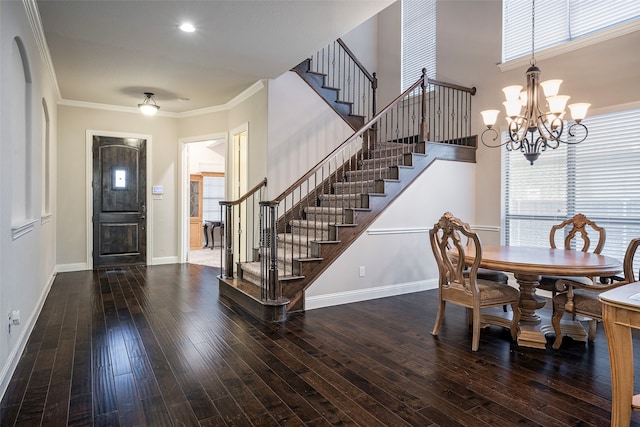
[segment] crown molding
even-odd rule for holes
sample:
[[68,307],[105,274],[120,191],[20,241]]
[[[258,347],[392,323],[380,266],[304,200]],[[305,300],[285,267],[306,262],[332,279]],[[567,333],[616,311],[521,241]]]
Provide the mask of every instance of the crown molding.
[[50,52],[48,48],[37,5],[35,0],[23,0],[24,5],[27,17],[29,22],[44,65],[50,75],[54,89],[57,95],[58,99],[62,98],[55,71],[51,58]]
[[[264,80],[259,80],[230,101],[222,105],[209,107],[201,109],[178,113],[158,111],[156,116],[176,118],[181,118],[192,117],[217,112],[226,111],[236,106],[249,98],[260,90],[265,87]],[[58,105],[81,108],[88,108],[109,111],[137,114],[141,114],[137,107],[129,107],[81,101],[64,99],[59,99]]]
[[[138,107],[128,107],[106,104],[89,102],[73,100],[63,99],[58,100],[58,105],[81,108],[85,108],[102,110],[109,111],[129,113],[136,114],[141,114],[141,113]],[[180,113],[174,113],[168,112],[158,111],[155,116],[171,117],[174,118],[178,117]]]
[[189,111],[177,114],[178,118],[191,117],[211,113],[223,111],[226,111],[240,104],[265,87],[264,80],[259,80],[227,103],[218,106],[214,106],[196,110]]

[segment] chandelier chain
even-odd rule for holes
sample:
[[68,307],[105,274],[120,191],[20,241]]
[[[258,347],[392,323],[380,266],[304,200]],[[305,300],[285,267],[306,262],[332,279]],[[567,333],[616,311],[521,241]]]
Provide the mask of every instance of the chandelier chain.
[[536,64],[535,55],[535,0],[532,0],[532,39],[531,48],[532,52],[530,61],[530,65],[534,66]]

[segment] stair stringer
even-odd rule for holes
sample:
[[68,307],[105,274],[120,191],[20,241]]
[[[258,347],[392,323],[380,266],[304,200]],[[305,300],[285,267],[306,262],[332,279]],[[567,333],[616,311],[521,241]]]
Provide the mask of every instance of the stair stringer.
[[346,208],[347,224],[334,224],[330,233],[332,238],[330,242],[316,242],[312,244],[313,258],[293,260],[298,269],[295,280],[282,280],[283,298],[290,301],[286,308],[286,312],[304,311],[304,291],[336,260],[357,240],[392,202],[407,188],[436,160],[475,162],[476,147],[427,142],[424,154],[415,153],[411,155],[411,167],[400,166],[397,180],[384,180],[385,194],[368,194],[368,208]]

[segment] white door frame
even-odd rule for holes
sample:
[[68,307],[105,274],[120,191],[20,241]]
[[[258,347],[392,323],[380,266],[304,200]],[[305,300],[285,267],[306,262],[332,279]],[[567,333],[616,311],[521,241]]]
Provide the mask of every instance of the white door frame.
[[[240,197],[248,191],[248,157],[249,129],[248,122],[246,122],[241,125],[231,130],[229,139],[231,143],[228,146],[228,151],[227,170],[231,172],[229,182],[227,186],[227,192],[229,198],[236,199]],[[240,153],[240,157],[238,160],[238,151],[236,148],[236,137],[243,133],[246,133],[246,138],[245,145]],[[238,162],[244,166],[240,171],[236,170],[235,166]],[[238,191],[238,179],[243,185]],[[239,190],[240,194],[236,194]]]
[[[189,230],[188,226],[189,212],[189,181],[188,152],[187,145],[190,143],[200,142],[208,140],[224,140],[227,147],[226,151],[228,152],[228,135],[226,131],[221,133],[210,134],[192,137],[180,138],[178,146],[179,152],[178,159],[179,157],[179,181],[178,196],[177,200],[179,201],[178,224],[179,237],[178,242],[178,263],[187,263],[187,256],[189,249]],[[227,170],[228,162],[225,158],[225,177]]]

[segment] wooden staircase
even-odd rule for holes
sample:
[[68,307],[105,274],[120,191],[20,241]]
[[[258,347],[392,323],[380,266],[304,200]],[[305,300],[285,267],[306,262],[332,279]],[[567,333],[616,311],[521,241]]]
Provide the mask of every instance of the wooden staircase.
[[[240,224],[233,230],[235,219],[250,211],[242,205],[255,198],[258,190],[267,184],[260,184],[236,201],[224,201],[226,224],[225,229],[226,261],[219,279],[220,294],[260,319],[271,321],[283,321],[289,312],[304,310],[305,290],[327,269],[424,170],[436,160],[475,162],[476,136],[471,136],[470,111],[474,89],[428,79],[424,68],[420,78],[378,113],[376,105],[377,77],[366,70],[344,43],[340,39],[292,69],[354,129],[354,133],[280,195],[270,201],[259,200],[252,202],[253,222]],[[259,237],[239,241],[239,235],[248,236],[257,229]],[[439,142],[428,141],[430,131]]]
[[[304,292],[373,222],[424,170],[436,160],[475,162],[475,137],[468,137],[463,146],[444,143],[382,143],[366,154],[364,159],[357,163],[357,167],[346,172],[346,181],[334,183],[329,190],[323,183],[317,190],[318,197],[314,205],[303,207],[301,218],[290,220],[278,227],[284,231],[278,233],[278,274],[282,290],[283,300],[266,305],[260,298],[261,264],[258,259],[240,265],[238,278],[229,280],[220,279],[220,294],[240,304],[251,313],[264,320],[277,321],[283,320],[288,312],[304,310]],[[380,166],[371,168],[368,163]]]

